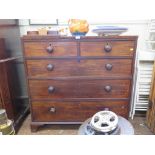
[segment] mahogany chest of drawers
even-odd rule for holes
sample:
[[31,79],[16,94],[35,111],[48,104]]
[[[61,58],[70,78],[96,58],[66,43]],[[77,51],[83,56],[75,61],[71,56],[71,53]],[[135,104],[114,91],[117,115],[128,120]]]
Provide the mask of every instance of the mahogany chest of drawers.
[[31,117],[32,119],[31,128],[33,132],[40,124],[78,124],[83,122],[97,112],[107,108],[124,117],[128,118],[130,107],[130,103],[134,65],[137,41],[137,36],[125,36],[103,37],[81,37],[80,39],[76,39],[73,37],[63,37],[41,36],[25,36],[22,38],[25,58],[25,63],[31,108]]

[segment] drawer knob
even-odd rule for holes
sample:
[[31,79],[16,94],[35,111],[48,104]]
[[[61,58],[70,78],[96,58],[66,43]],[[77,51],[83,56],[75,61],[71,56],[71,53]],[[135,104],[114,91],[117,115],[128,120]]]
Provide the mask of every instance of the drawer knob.
[[106,64],[105,66],[106,70],[112,70],[113,65],[111,64]]
[[47,70],[50,71],[52,71],[54,69],[54,65],[50,64],[47,65]]
[[110,52],[112,50],[112,46],[111,45],[107,43],[104,47],[105,52]]
[[106,92],[110,92],[112,89],[112,87],[108,85],[109,86],[105,86],[104,88]]
[[50,43],[49,45],[46,49],[46,50],[48,53],[52,53],[54,49]]
[[50,93],[54,92],[55,88],[53,86],[49,86],[48,89],[49,94]]
[[55,113],[56,111],[55,107],[51,107],[49,111],[52,113]]

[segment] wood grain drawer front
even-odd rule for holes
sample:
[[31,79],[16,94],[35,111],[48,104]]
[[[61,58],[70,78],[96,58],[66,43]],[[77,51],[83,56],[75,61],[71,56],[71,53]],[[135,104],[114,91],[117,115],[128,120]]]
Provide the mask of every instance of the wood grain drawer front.
[[134,50],[135,52],[134,47],[134,42],[132,41],[109,41],[107,42],[82,42],[80,43],[81,51],[81,56],[133,56]]
[[72,122],[77,121],[82,122],[80,121],[84,121],[90,117],[92,117],[96,112],[106,109],[104,108],[109,108],[107,109],[111,110],[117,114],[127,118],[128,116],[128,102],[126,101],[105,101],[103,102],[32,102],[32,109],[33,115],[32,117],[33,121],[38,121],[49,122],[54,121],[54,122],[58,121],[59,122],[68,121]]
[[79,75],[78,69],[78,65],[80,65],[80,63],[75,60],[63,60],[57,59],[59,60],[27,60],[28,75],[30,77],[34,77],[47,78],[58,77],[75,76]]
[[32,100],[39,99],[59,99],[59,98],[63,99],[68,98],[66,99],[77,98],[128,98],[129,96],[130,80],[99,80],[82,79],[78,79],[76,80],[29,80],[30,91],[31,97]]
[[82,60],[79,62],[78,62],[75,60],[27,60],[28,76],[38,78],[36,77],[44,78],[59,77],[78,76],[99,76],[103,77],[110,76],[131,76],[132,60],[130,59],[112,59],[92,60],[88,59],[90,60]]
[[64,57],[69,56],[77,56],[77,51],[76,42],[25,42],[24,45],[25,52],[25,56],[31,57],[30,56],[36,57],[45,56],[66,56]]

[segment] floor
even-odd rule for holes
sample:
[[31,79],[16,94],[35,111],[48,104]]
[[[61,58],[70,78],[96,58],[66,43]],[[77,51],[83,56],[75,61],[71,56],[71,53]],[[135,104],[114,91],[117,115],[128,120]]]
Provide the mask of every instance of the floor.
[[[35,132],[32,133],[29,126],[31,121],[30,115],[29,114],[23,123],[17,134],[20,135],[77,135],[77,131],[78,131],[80,125],[47,125],[40,127],[40,128],[37,132],[33,133]],[[129,120],[132,124],[135,130],[135,135],[152,135],[153,133],[149,130],[145,124],[145,117],[134,117],[134,119],[133,120],[129,119]]]

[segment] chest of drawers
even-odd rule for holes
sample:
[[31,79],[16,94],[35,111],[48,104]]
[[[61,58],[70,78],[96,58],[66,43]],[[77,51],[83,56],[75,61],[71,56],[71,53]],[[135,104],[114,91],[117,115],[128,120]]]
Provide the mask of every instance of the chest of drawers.
[[79,39],[75,39],[74,37],[63,37],[41,36],[23,36],[23,46],[25,59],[25,63],[31,108],[31,119],[32,117],[31,127],[32,131],[35,131],[39,125],[46,124],[79,124],[97,112],[106,108],[113,111],[119,115],[128,118],[130,107],[130,102],[132,86],[132,82],[134,69],[134,60],[136,51],[137,37],[135,36],[126,36],[104,37],[83,37]]

